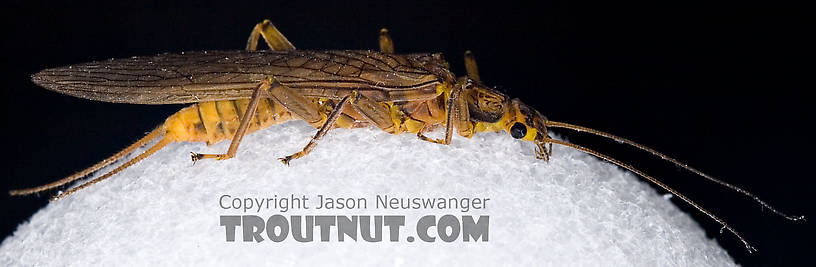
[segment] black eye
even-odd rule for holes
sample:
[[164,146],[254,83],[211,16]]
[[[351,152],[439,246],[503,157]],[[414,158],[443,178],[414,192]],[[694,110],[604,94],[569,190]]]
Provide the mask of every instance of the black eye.
[[518,139],[522,138],[526,135],[527,131],[527,126],[522,123],[516,122],[511,128],[510,133],[513,138]]

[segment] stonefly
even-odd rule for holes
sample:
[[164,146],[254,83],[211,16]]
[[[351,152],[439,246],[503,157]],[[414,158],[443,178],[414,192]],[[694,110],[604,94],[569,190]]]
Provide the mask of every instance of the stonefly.
[[[347,128],[376,127],[393,134],[414,133],[422,140],[448,145],[454,131],[465,138],[480,132],[507,132],[514,138],[532,142],[536,145],[535,156],[546,161],[552,156],[552,144],[570,147],[598,157],[631,171],[673,194],[716,221],[741,240],[749,252],[756,251],[740,234],[723,220],[667,185],[628,164],[590,149],[549,137],[548,129],[563,128],[592,134],[630,145],[659,157],[700,176],[751,198],[774,213],[793,221],[804,220],[804,216],[791,216],[779,211],[748,191],[713,177],[653,149],[624,138],[586,127],[549,120],[533,108],[481,83],[473,53],[465,52],[466,77],[457,77],[449,70],[449,66],[440,53],[394,55],[394,44],[385,28],[380,31],[379,42],[380,50],[342,50],[312,51],[298,50],[266,19],[253,28],[244,51],[209,51],[134,57],[93,62],[43,70],[32,76],[33,82],[52,91],[87,99],[114,103],[161,104],[195,103],[172,115],[161,125],[147,135],[116,154],[86,169],[54,182],[32,188],[9,191],[11,195],[27,195],[51,189],[82,178],[126,156],[136,149],[158,138],[158,142],[139,155],[104,175],[56,195],[52,200],[57,200],[103,180],[144,159],[170,143],[183,141],[215,143],[231,138],[227,152],[223,154],[192,154],[192,160],[211,159],[223,160],[234,157],[243,136],[248,133],[290,120],[303,120],[319,130],[301,151],[280,159],[284,164],[308,154],[328,131],[337,127]],[[444,127],[444,138],[436,139],[427,137],[424,133]],[[261,36],[271,50],[257,51],[257,45]]]

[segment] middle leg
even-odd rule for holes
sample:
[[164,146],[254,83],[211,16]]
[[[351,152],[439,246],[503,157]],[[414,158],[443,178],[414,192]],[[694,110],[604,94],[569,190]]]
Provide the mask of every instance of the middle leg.
[[280,159],[283,163],[288,165],[291,160],[305,156],[313,150],[319,140],[330,130],[334,127],[342,116],[345,116],[344,111],[349,104],[364,122],[362,123],[369,123],[389,133],[395,133],[400,127],[399,121],[392,118],[390,107],[382,103],[377,102],[370,99],[361,94],[357,91],[352,91],[352,93],[346,96],[336,105],[323,124],[318,132],[302,150],[289,156]]
[[311,139],[307,145],[300,151],[296,153],[279,159],[283,164],[288,165],[291,160],[299,158],[304,156],[311,152],[317,144],[317,141],[321,139],[328,131],[334,127],[337,121],[341,116],[345,107],[350,101],[353,102],[356,100],[359,95],[357,91],[355,91],[341,99],[341,101],[337,104],[332,112],[328,116],[326,121],[320,128],[316,134]]

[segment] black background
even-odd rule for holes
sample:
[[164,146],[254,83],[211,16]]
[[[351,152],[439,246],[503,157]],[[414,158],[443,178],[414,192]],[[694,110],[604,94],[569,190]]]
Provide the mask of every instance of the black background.
[[[3,130],[11,136],[4,138],[3,190],[41,184],[71,174],[108,156],[136,140],[182,106],[157,106],[102,103],[60,95],[32,85],[29,75],[41,69],[101,59],[181,51],[242,49],[252,25],[268,17],[300,49],[377,49],[377,31],[382,27],[390,28],[398,52],[444,52],[455,73],[463,74],[462,52],[469,48],[476,54],[483,80],[530,104],[553,120],[569,122],[609,131],[653,147],[713,175],[750,190],[785,211],[812,216],[813,170],[808,171],[814,145],[808,127],[812,122],[812,99],[804,91],[813,89],[813,45],[805,6],[777,3],[771,5],[741,1],[683,1],[679,3],[648,1],[621,4],[616,1],[584,2],[579,1],[524,4],[498,1],[491,3],[352,2],[313,3],[264,1],[219,3],[147,1],[138,4],[16,1],[5,4],[3,35]],[[656,176],[724,218],[760,250],[749,256],[739,241],[729,233],[718,234],[718,224],[676,200],[678,207],[689,212],[739,263],[746,265],[776,265],[805,264],[816,243],[811,223],[788,222],[761,209],[758,204],[627,146],[566,131],[558,131],[574,142],[592,147],[633,164]],[[39,208],[45,205],[50,194],[12,199],[2,193],[0,236],[8,236]]]

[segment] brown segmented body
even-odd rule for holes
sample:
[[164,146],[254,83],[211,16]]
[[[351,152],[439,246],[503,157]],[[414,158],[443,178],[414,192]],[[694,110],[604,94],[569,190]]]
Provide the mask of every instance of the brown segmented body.
[[[168,54],[93,62],[45,70],[33,75],[32,80],[40,86],[65,94],[98,101],[143,104],[195,103],[170,116],[162,125],[124,150],[84,170],[54,182],[32,188],[9,191],[13,195],[27,195],[57,187],[81,178],[117,160],[160,136],[164,137],[141,154],[107,173],[55,197],[60,198],[103,180],[151,155],[169,143],[183,141],[204,141],[210,144],[232,137],[230,147],[225,154],[192,154],[192,159],[228,159],[233,157],[244,134],[287,120],[300,119],[319,129],[302,151],[279,159],[285,163],[308,154],[327,131],[335,127],[351,128],[372,125],[390,133],[412,132],[422,140],[449,145],[454,129],[460,136],[469,137],[478,132],[507,131],[513,138],[534,142],[536,158],[548,160],[552,154],[552,143],[573,148],[598,157],[635,173],[673,194],[719,223],[741,240],[749,252],[755,250],[740,234],[721,219],[669,186],[628,164],[585,147],[551,138],[547,128],[561,128],[586,132],[633,146],[753,199],[764,207],[792,221],[803,220],[804,216],[790,216],[779,211],[745,190],[715,178],[655,150],[627,139],[582,126],[548,120],[536,110],[481,83],[472,53],[465,53],[465,65],[468,75],[458,79],[448,70],[448,66],[440,54],[393,55],[393,43],[384,28],[380,33],[380,51],[299,51],[267,20],[257,24],[249,38],[246,51],[217,51]],[[445,129],[445,139],[433,139],[423,135],[425,131],[443,125]],[[254,51],[261,35],[273,51]]]
[[281,83],[307,97],[320,97],[338,99],[355,89],[376,102],[411,101],[433,98],[438,95],[436,86],[444,82],[453,83],[454,76],[447,70],[446,64],[439,54],[422,54],[396,55],[366,50],[318,51],[293,50],[289,51],[211,51],[179,53],[106,60],[44,70],[32,76],[32,80],[39,85],[54,91],[82,98],[106,102],[148,104],[173,104],[225,100],[248,99],[260,81],[270,76],[274,77]]
[[[331,127],[355,128],[374,125],[385,131],[393,133],[408,132],[416,133],[445,121],[445,99],[456,80],[440,54],[418,54],[400,55],[366,50],[296,51],[290,46],[284,50],[266,51],[204,51],[104,60],[44,70],[32,75],[32,81],[43,87],[60,93],[97,101],[142,104],[163,104],[194,103],[172,115],[148,135],[116,154],[84,170],[54,182],[33,188],[9,191],[13,195],[25,195],[60,186],[83,177],[111,163],[156,138],[161,139],[141,154],[100,177],[58,195],[54,200],[109,177],[151,155],[169,143],[186,141],[214,143],[233,138],[227,158],[232,157],[242,135],[288,120],[300,119],[323,131],[331,119]],[[353,95],[357,96],[354,108],[339,105]],[[265,96],[257,95],[264,90]],[[277,89],[270,90],[275,83]]]
[[[455,77],[447,69],[447,64],[440,54],[420,54],[398,55],[365,50],[308,51],[304,50],[271,51],[242,51],[205,51],[165,54],[98,61],[44,70],[32,76],[32,80],[47,89],[82,98],[106,102],[148,104],[197,103],[179,111],[168,119],[163,126],[174,141],[201,141],[213,144],[233,137],[253,91],[264,78],[273,77],[282,84],[314,102],[338,100],[356,90],[375,102],[412,102],[406,106],[409,119],[424,124],[437,124],[444,121],[443,97],[437,88],[443,84],[451,84]],[[274,101],[267,99],[259,107],[248,130],[250,132],[293,119],[293,115]],[[345,109],[346,123],[339,126],[346,128],[368,126],[370,121],[351,109]],[[308,118],[300,118],[319,129],[327,117],[316,114]],[[416,133],[420,128],[389,128],[390,132],[406,131]],[[391,118],[380,118],[380,122]]]

